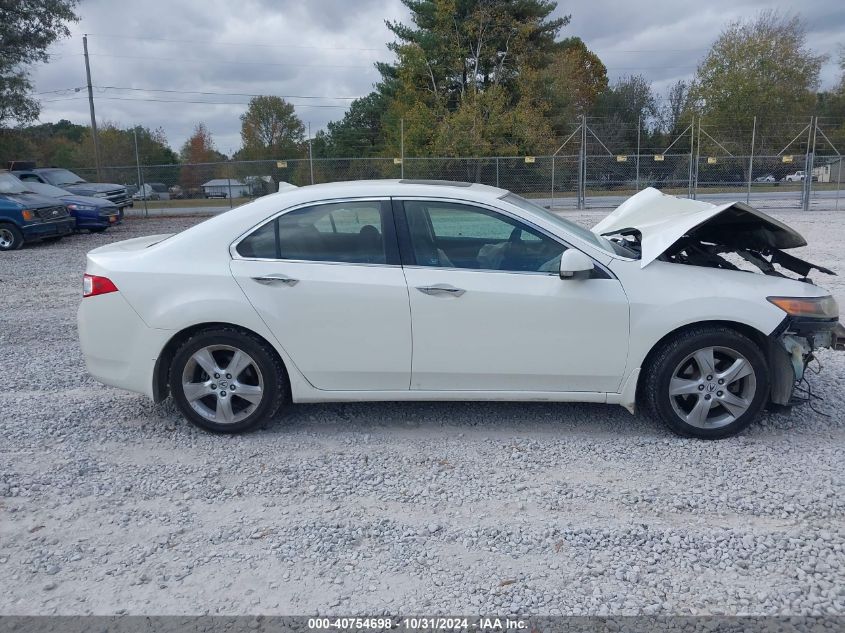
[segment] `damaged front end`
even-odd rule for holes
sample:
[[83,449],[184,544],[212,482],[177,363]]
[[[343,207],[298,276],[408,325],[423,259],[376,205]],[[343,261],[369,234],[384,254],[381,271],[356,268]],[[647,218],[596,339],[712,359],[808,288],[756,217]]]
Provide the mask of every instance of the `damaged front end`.
[[[633,196],[593,228],[593,232],[610,240],[639,257],[641,268],[656,260],[680,264],[754,273],[811,283],[809,276],[813,271],[835,276],[832,270],[788,254],[783,250],[806,246],[806,240],[796,231],[780,221],[741,202],[734,202],[718,205],[666,195],[651,187]],[[831,296],[808,299],[798,299],[787,297],[768,297],[769,301],[784,310],[785,320],[769,336],[767,351],[771,376],[771,401],[777,405],[793,405],[796,386],[803,382],[807,366],[815,359],[814,350],[821,348],[845,350],[845,329],[838,321],[838,307]]]
[[835,319],[803,319],[788,316],[778,328],[769,336],[767,353],[770,373],[770,401],[776,405],[788,406],[795,403],[793,396],[795,389],[804,379],[808,365],[815,359],[814,350],[821,348],[830,348],[838,350],[845,350],[845,327]]

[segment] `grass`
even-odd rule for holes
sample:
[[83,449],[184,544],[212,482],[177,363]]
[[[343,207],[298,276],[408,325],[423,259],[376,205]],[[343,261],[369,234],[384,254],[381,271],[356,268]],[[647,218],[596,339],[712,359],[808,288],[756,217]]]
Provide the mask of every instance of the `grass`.
[[[152,209],[183,208],[189,208],[212,207],[216,208],[221,207],[227,208],[230,206],[228,198],[220,199],[213,199],[198,198],[194,199],[185,199],[153,200],[147,201],[147,208]],[[252,198],[234,198],[231,202],[232,207],[238,206],[250,201]],[[134,209],[144,209],[144,201],[134,201]]]

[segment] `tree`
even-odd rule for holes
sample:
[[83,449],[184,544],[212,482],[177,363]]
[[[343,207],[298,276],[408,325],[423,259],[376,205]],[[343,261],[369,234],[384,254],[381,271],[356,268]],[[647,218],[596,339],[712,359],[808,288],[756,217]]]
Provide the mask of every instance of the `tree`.
[[[650,83],[641,75],[632,75],[618,78],[611,87],[599,96],[593,114],[599,119],[592,124],[592,128],[607,146],[617,153],[636,150],[637,145],[638,123],[646,133],[652,128],[658,115],[657,102]],[[602,147],[598,151],[604,151]]]
[[[396,64],[378,64],[384,87],[389,91],[387,108],[381,119],[382,136],[386,153],[398,155],[400,122],[404,122],[405,154],[410,156],[435,151],[456,152],[458,147],[477,156],[485,149],[497,153],[513,153],[515,147],[524,147],[526,127],[538,120],[527,107],[520,107],[522,95],[538,82],[521,84],[524,75],[548,65],[558,31],[569,21],[569,17],[549,18],[557,3],[547,0],[402,0],[410,11],[412,24],[386,23],[397,39],[387,47],[397,55]],[[513,137],[495,136],[483,131],[484,126],[499,127],[500,121],[495,112],[513,115]],[[536,114],[545,112],[548,104],[540,98],[534,100]],[[457,122],[471,125],[467,129]]]
[[[176,153],[170,148],[164,131],[160,128],[153,130],[140,126],[133,128],[123,128],[114,122],[106,121],[99,124],[98,131],[102,164],[114,167],[134,166],[136,162],[135,141],[137,136],[138,157],[142,165],[164,165],[179,162]],[[93,141],[89,127],[85,127],[74,161],[81,166],[94,165]]]
[[547,65],[539,69],[525,69],[522,73],[520,84],[521,98],[531,100],[537,108],[547,110],[554,134],[559,137],[567,135],[572,131],[573,125],[581,116],[590,112],[601,95],[608,89],[607,69],[596,54],[589,50],[580,38],[570,37],[555,45],[555,49],[549,56]]
[[23,123],[36,119],[39,113],[39,103],[29,95],[32,89],[29,74],[31,64],[48,61],[47,49],[54,42],[69,35],[67,23],[79,21],[74,11],[79,0],[0,0],[0,40],[2,47],[0,58],[0,125],[12,120]]
[[693,96],[698,102],[704,123],[719,135],[737,139],[742,147],[748,147],[753,118],[757,115],[757,140],[768,145],[768,150],[777,151],[797,132],[789,123],[789,119],[809,117],[814,105],[820,70],[825,57],[814,53],[806,45],[806,35],[802,21],[796,16],[782,15],[776,11],[764,10],[754,20],[732,22],[721,34],[697,69]]
[[384,150],[384,139],[382,135],[382,121],[389,104],[388,98],[382,92],[378,91],[353,101],[341,120],[327,123],[327,131],[319,131],[314,139],[313,148],[315,156],[338,158],[346,158],[377,155]]
[[668,89],[666,101],[660,111],[660,125],[663,132],[669,137],[673,138],[679,134],[685,126],[689,124],[691,111],[693,106],[692,102],[691,87],[687,81],[679,80]]
[[286,158],[300,155],[305,137],[305,126],[295,113],[294,106],[277,96],[259,96],[251,99],[247,110],[241,117],[242,124],[241,133],[243,147],[240,155],[251,160]]
[[188,194],[198,193],[202,184],[213,177],[219,171],[213,163],[227,160],[226,156],[217,151],[211,134],[206,125],[201,121],[196,126],[192,135],[186,140],[181,149],[180,156],[183,166],[180,171],[180,184]]

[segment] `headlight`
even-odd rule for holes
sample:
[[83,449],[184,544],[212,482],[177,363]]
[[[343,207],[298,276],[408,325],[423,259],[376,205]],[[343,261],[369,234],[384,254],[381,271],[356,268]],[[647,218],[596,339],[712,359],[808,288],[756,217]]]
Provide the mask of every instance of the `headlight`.
[[89,205],[82,205],[73,203],[75,204],[68,204],[67,207],[68,209],[76,211],[96,211],[97,207]]
[[835,319],[839,317],[839,312],[837,303],[832,296],[826,296],[822,297],[807,298],[789,297],[767,297],[767,300],[783,310],[791,316],[816,318],[823,319]]
[[28,221],[26,222],[32,221],[36,218],[34,210],[30,210],[26,209],[28,210],[22,210],[21,213],[24,221]]

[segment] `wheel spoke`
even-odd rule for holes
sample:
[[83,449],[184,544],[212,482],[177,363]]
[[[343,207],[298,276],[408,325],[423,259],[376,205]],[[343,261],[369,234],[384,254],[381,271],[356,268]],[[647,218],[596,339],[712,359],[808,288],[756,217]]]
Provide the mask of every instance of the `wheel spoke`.
[[185,383],[183,386],[183,392],[188,402],[193,402],[203,397],[214,393],[211,389],[208,383]]
[[211,353],[206,347],[197,351],[193,356],[193,358],[196,362],[205,372],[209,377],[213,376],[215,372],[219,372],[219,369],[215,360]]
[[697,351],[693,356],[697,364],[702,376],[711,375],[715,372],[715,365],[714,352],[713,348],[708,347]]
[[230,423],[234,420],[234,415],[230,398],[218,398],[216,412],[216,416],[220,422],[226,423]]
[[699,382],[697,381],[680,378],[675,377],[671,380],[669,388],[669,393],[671,396],[675,396],[695,394],[699,394]]
[[726,390],[719,400],[719,401],[735,419],[745,413],[750,405],[749,401],[734,394]]
[[753,372],[751,365],[743,358],[737,358],[728,369],[717,376],[725,381],[725,386],[729,385],[736,381],[749,375]]
[[693,408],[687,416],[687,422],[695,426],[699,427],[703,426],[707,419],[710,410],[712,406],[712,400],[707,400],[703,397],[699,397]]
[[239,384],[234,395],[235,395],[255,405],[259,404],[263,395],[263,390],[260,386],[244,385]]
[[236,350],[233,355],[225,371],[230,374],[235,379],[248,367],[253,363],[252,359],[246,354],[239,350]]

